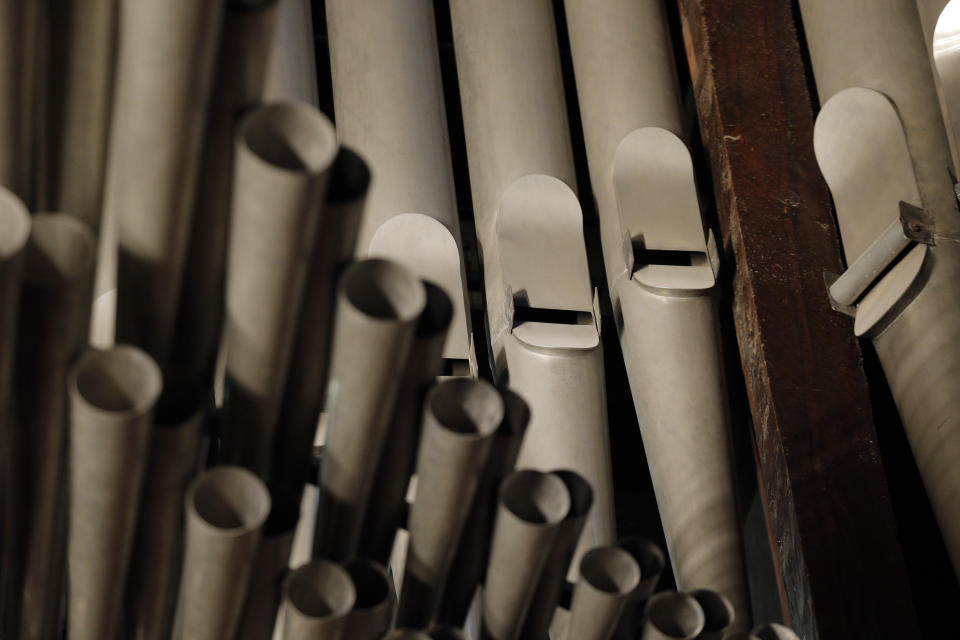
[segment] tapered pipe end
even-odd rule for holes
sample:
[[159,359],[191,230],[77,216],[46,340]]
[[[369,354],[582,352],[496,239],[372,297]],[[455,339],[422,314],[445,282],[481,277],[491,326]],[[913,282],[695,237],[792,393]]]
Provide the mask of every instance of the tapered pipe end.
[[648,630],[652,629],[661,635],[649,634],[657,638],[661,637],[680,640],[693,640],[703,631],[705,623],[705,615],[698,602],[691,595],[670,591],[664,591],[653,596],[649,601],[646,607],[647,622],[643,637],[648,637]]
[[479,439],[491,436],[501,424],[504,414],[504,406],[500,395],[492,385],[483,380],[466,378],[453,378],[436,383],[428,394],[426,405],[433,422],[449,435],[469,439]]
[[18,255],[26,245],[31,232],[31,218],[23,202],[15,195],[6,189],[0,188],[0,262],[8,260]]
[[[26,256],[26,268],[25,277],[28,282],[42,285],[73,282],[92,278],[97,256],[97,241],[89,226],[77,218],[62,213],[39,214],[33,218]],[[0,236],[4,236],[4,230],[0,227]]]
[[594,547],[584,555],[580,564],[580,571],[581,579],[599,592],[613,596],[625,596],[633,592],[639,583],[641,576],[640,568],[632,556],[624,550],[614,546]]
[[252,111],[241,120],[237,134],[240,146],[265,166],[281,172],[293,172],[319,175],[328,170],[334,160],[338,147],[333,124],[317,109],[303,102],[284,102],[264,105]]
[[341,565],[331,561],[319,559],[301,566],[290,573],[284,583],[284,594],[286,605],[286,624],[314,630],[321,626],[336,624],[346,617],[355,604],[357,594],[351,577]]
[[697,601],[703,610],[705,618],[704,633],[719,635],[729,628],[733,624],[735,617],[735,611],[731,602],[724,596],[714,591],[705,589],[697,589],[688,593]]
[[783,625],[775,623],[769,623],[755,627],[751,633],[759,640],[800,640],[799,636],[791,629]]
[[245,468],[225,465],[212,468],[194,480],[188,489],[185,500],[188,514],[207,527],[220,535],[229,536],[238,536],[260,529],[264,524],[270,512],[271,504],[270,494],[266,485],[254,474]]
[[75,363],[68,380],[68,391],[75,404],[92,413],[109,420],[122,420],[145,414],[154,408],[163,386],[162,374],[158,365],[147,353],[132,345],[119,345],[108,350],[89,350]]
[[373,320],[407,323],[414,321],[422,312],[426,303],[426,294],[421,280],[405,267],[393,261],[382,259],[366,259],[351,265],[345,272],[342,279],[342,290],[345,301],[359,313]]
[[571,507],[571,498],[565,484],[557,475],[529,469],[525,469],[514,472],[504,479],[500,489],[500,500],[503,506],[515,517],[526,524],[538,527],[549,527],[556,526],[565,518]]

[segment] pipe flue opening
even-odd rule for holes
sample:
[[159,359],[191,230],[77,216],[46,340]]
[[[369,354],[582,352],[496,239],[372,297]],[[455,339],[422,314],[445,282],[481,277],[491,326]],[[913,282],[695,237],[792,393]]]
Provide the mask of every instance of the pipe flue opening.
[[0,260],[5,260],[17,254],[26,244],[31,231],[31,218],[22,202],[12,193],[0,187]]
[[296,569],[289,575],[286,585],[286,597],[295,610],[306,617],[317,618],[335,617],[347,614],[354,605],[356,598],[356,591],[349,574],[338,564],[324,560],[315,560]]
[[161,392],[162,378],[159,368],[149,355],[137,348],[127,345],[121,345],[105,351],[89,350],[75,366],[75,389],[81,399],[93,408],[103,411],[119,413],[139,413],[147,411],[153,406]]
[[30,282],[45,283],[64,282],[90,276],[94,268],[96,257],[96,239],[87,225],[74,217],[63,214],[43,214],[34,217],[26,258],[26,277]]
[[426,302],[426,295],[422,281],[406,268],[397,263],[382,259],[370,259],[357,262],[348,268],[343,277],[343,292],[349,303],[362,313],[376,319],[400,321],[411,321],[421,313]]
[[265,163],[279,169],[316,174],[323,173],[331,164],[338,148],[333,126],[321,112],[313,107],[303,103],[290,102],[267,105],[253,111],[241,125],[242,141],[252,153]]
[[729,600],[722,595],[712,590],[701,589],[692,591],[688,594],[699,603],[704,613],[705,618],[704,631],[711,632],[722,631],[731,625],[735,616],[735,612]]
[[654,596],[648,603],[646,610],[648,622],[669,638],[674,638],[679,640],[693,638],[699,634],[704,628],[705,618],[703,610],[695,599],[688,595],[672,591],[665,591]]
[[385,603],[390,597],[389,577],[380,565],[368,560],[353,560],[347,564],[346,569],[354,585],[356,596],[355,609],[365,610],[372,609]]
[[627,594],[634,590],[639,583],[641,575],[639,566],[630,554],[620,548],[612,546],[605,546],[592,549],[583,556],[580,565],[580,574],[582,579],[598,590],[610,594]]
[[250,531],[262,526],[269,513],[271,504],[269,492],[263,482],[254,474],[243,468],[231,466],[221,466],[209,470],[194,481],[193,489],[188,497],[196,513],[204,522],[218,529]]
[[556,475],[528,469],[513,472],[501,484],[500,501],[514,516],[530,524],[539,525],[551,525],[560,522],[566,515],[570,508],[570,497],[565,485]]
[[456,378],[443,381],[434,386],[428,401],[431,413],[444,428],[457,434],[486,436],[494,433],[503,419],[504,409],[502,398],[495,388],[486,381],[464,378]]

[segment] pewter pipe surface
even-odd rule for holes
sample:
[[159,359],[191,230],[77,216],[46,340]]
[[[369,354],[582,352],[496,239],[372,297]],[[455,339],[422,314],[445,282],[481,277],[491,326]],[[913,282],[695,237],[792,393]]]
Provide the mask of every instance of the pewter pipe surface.
[[196,472],[199,442],[205,416],[206,386],[189,374],[168,374],[156,410],[135,535],[123,611],[122,637],[137,640],[169,640],[182,555],[183,518],[184,495],[189,482]]
[[799,640],[799,637],[789,628],[783,625],[776,623],[769,623],[755,627],[751,634],[761,640]]
[[184,552],[172,639],[177,640],[232,640],[237,630],[262,529],[271,508],[270,494],[263,482],[247,469],[234,466],[218,466],[205,471],[191,482],[185,497],[185,513]]
[[117,634],[143,479],[147,464],[154,407],[162,389],[162,377],[159,367],[149,355],[134,346],[119,345],[107,351],[88,350],[71,368],[67,384],[70,407],[68,457],[69,503],[68,564],[69,577],[68,638],[114,638]]
[[270,640],[273,636],[278,616],[278,611],[282,598],[282,583],[287,574],[292,552],[294,535],[300,515],[300,501],[298,492],[281,485],[268,485],[271,499],[270,513],[265,522],[251,572],[246,600],[237,635],[238,640]]
[[266,70],[266,58],[274,35],[278,0],[229,0],[226,5],[200,165],[187,252],[172,355],[172,361],[205,377],[212,377],[223,325],[223,301],[235,149],[234,136],[236,126],[244,110],[254,105],[262,97]]
[[3,589],[11,601],[4,603],[6,632],[11,638],[38,639],[54,638],[61,631],[60,620],[64,583],[66,502],[65,481],[67,418],[66,378],[69,366],[86,347],[97,240],[86,224],[65,214],[43,214],[35,216],[26,250],[20,300],[13,402],[9,425],[3,430],[12,454],[8,461],[4,554],[2,568]]
[[377,640],[387,633],[391,625],[395,607],[395,596],[392,580],[383,565],[373,561],[364,559],[354,559],[344,566],[350,576],[356,591],[356,600],[346,620],[343,638],[353,640]]
[[378,259],[369,259],[356,263],[347,269],[341,279],[334,328],[331,369],[327,403],[328,427],[325,455],[320,474],[320,503],[314,549],[315,556],[339,559],[351,558],[357,546],[363,518],[375,477],[375,468],[369,461],[378,459],[382,451],[399,386],[399,372],[408,356],[418,319],[426,303],[426,294],[421,281],[400,264]]
[[532,470],[519,470],[507,476],[500,485],[498,509],[492,538],[488,568],[483,593],[483,634],[497,640],[514,640],[520,636],[524,619],[561,523],[570,509],[571,499],[565,484],[557,475]]
[[317,559],[294,570],[286,579],[284,585],[284,603],[283,640],[349,640],[345,633],[348,615],[356,600],[356,591],[352,580],[346,570],[338,564],[327,560]]
[[55,0],[49,3],[49,64],[45,98],[48,120],[43,161],[46,172],[42,206],[75,216],[88,224],[95,234],[99,231],[102,212],[117,44],[118,0]]
[[645,610],[646,618],[640,640],[694,640],[702,631],[705,624],[705,615],[698,602],[688,594],[680,593],[673,591],[663,591],[653,596],[648,602]]
[[[571,498],[570,509],[560,524],[534,595],[526,615],[521,636],[525,638],[543,638],[547,636],[564,587],[574,553],[578,545],[589,512],[593,505],[593,491],[587,480],[575,472],[567,470],[555,470],[550,472],[561,479],[565,485]],[[580,561],[582,566],[587,554]]]
[[227,396],[224,407],[223,460],[265,473],[268,468],[302,300],[328,176],[337,149],[333,127],[327,118],[315,108],[302,103],[279,103],[259,107],[243,118],[238,130],[226,283]]
[[134,0],[120,0],[116,80],[106,182],[105,206],[117,212],[119,252],[118,261],[117,340],[137,344],[165,367],[171,347],[185,261],[207,111],[224,3],[176,0],[159,4]]
[[417,449],[421,439],[421,424],[430,408],[425,402],[437,376],[442,373],[442,353],[453,310],[450,298],[441,288],[425,280],[426,304],[419,317],[409,355],[400,374],[401,380],[396,403],[390,422],[363,523],[359,548],[360,555],[386,564],[389,560],[398,528],[402,526],[407,509],[406,495],[417,458]]
[[616,544],[631,554],[637,562],[641,570],[641,580],[625,606],[614,635],[615,640],[634,640],[641,631],[643,623],[643,609],[647,601],[654,593],[665,566],[665,558],[663,552],[658,545],[642,537],[632,537],[619,540]]
[[495,432],[503,420],[505,408],[499,393],[489,382],[464,378],[453,378],[438,383],[431,389],[424,403],[423,428],[416,462],[417,492],[407,523],[410,534],[397,618],[397,625],[415,628],[427,628],[435,619],[452,561],[484,468],[487,463]]
[[716,592],[703,589],[692,590],[689,595],[696,600],[700,605],[705,617],[704,629],[697,638],[701,640],[721,640],[725,633],[731,627],[735,617],[735,612],[732,605],[727,598]]
[[321,214],[308,272],[293,351],[280,413],[272,471],[276,481],[299,489],[306,480],[310,457],[327,386],[338,278],[351,260],[370,182],[370,171],[365,161],[349,148],[341,146],[330,170],[329,186]]
[[266,57],[268,62],[264,98],[269,101],[286,101],[291,100],[302,101],[314,106],[318,105],[317,75],[314,40],[314,27],[310,0],[279,0],[277,21],[271,47]]
[[483,582],[488,562],[490,544],[498,502],[499,488],[503,479],[513,471],[530,419],[530,408],[521,396],[508,389],[500,389],[504,405],[504,418],[495,434],[486,466],[483,471],[450,571],[438,619],[447,625],[458,627],[463,626],[479,585]]
[[[622,611],[630,595],[639,584],[641,576],[638,564],[629,553],[616,546],[595,547],[583,556],[579,569],[580,578],[575,586],[566,636],[570,640],[607,640],[612,637]],[[545,636],[529,636],[539,638]]]

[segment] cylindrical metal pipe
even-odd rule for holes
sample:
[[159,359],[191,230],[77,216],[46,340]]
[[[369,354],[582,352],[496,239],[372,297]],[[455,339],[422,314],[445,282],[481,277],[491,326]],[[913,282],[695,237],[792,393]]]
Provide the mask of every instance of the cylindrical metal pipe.
[[637,536],[622,539],[617,542],[617,546],[624,549],[634,557],[641,569],[641,580],[626,604],[614,635],[615,640],[633,640],[641,633],[643,622],[643,610],[647,601],[654,593],[665,566],[665,557],[660,547],[646,538]]
[[311,0],[279,0],[277,22],[271,48],[266,57],[268,63],[264,93],[265,99],[269,101],[283,101],[296,100],[318,107],[318,94],[316,60],[314,41],[314,25],[312,17]]
[[186,517],[183,561],[173,635],[174,640],[228,640],[234,638],[241,614],[262,529],[271,508],[270,494],[263,482],[248,470],[232,466],[217,466],[203,473],[189,485],[185,498]]
[[504,404],[496,389],[486,381],[463,378],[453,378],[437,383],[427,396],[424,409],[423,431],[417,456],[417,492],[408,521],[410,536],[397,619],[399,625],[415,628],[426,628],[434,620],[453,557],[493,441],[493,435],[503,420]]
[[121,0],[115,95],[108,161],[105,206],[117,215],[119,252],[118,261],[117,340],[139,345],[165,366],[171,348],[193,206],[205,124],[224,3],[180,0],[160,4]]
[[664,591],[655,595],[648,601],[645,611],[646,618],[640,640],[693,640],[702,632],[705,624],[705,615],[698,602],[689,595],[672,591]]
[[720,640],[732,625],[735,618],[735,611],[729,600],[720,593],[704,589],[692,590],[689,595],[697,601],[704,613],[705,619],[704,628],[697,640]]
[[69,582],[68,636],[74,638],[114,638],[117,633],[144,474],[147,464],[154,407],[162,388],[162,373],[152,358],[136,347],[120,345],[106,351],[87,351],[70,369],[67,386],[70,403],[69,456],[69,517],[68,560]]
[[315,108],[302,103],[282,103],[259,107],[244,118],[238,129],[226,287],[227,356],[227,396],[224,408],[223,459],[265,473],[270,464],[275,430],[285,384],[314,241],[330,167],[336,154],[335,134],[329,120]]
[[356,591],[356,602],[347,617],[343,638],[351,640],[377,640],[387,633],[393,618],[396,599],[392,580],[383,565],[373,561],[364,559],[354,559],[346,564],[345,568],[350,576]]
[[356,601],[356,591],[350,575],[341,565],[327,560],[317,559],[290,572],[284,584],[283,623],[283,640],[346,640],[345,631],[348,615]]
[[556,475],[533,470],[521,470],[508,475],[500,486],[498,510],[492,538],[489,562],[483,594],[483,633],[495,640],[514,640],[520,636],[524,619],[561,523],[571,507],[571,498],[564,482]]
[[399,387],[399,372],[409,353],[417,321],[425,305],[426,297],[422,282],[404,267],[386,260],[371,259],[359,262],[348,268],[342,277],[334,327],[333,349],[328,397],[328,428],[326,448],[320,475],[320,504],[314,550],[318,557],[345,559],[353,556],[376,470],[368,461],[378,459],[384,446],[389,421]]
[[593,548],[582,557],[579,569],[580,578],[575,586],[566,636],[570,640],[609,640],[615,629],[621,613],[630,595],[639,584],[641,576],[639,565],[629,553],[615,546]]

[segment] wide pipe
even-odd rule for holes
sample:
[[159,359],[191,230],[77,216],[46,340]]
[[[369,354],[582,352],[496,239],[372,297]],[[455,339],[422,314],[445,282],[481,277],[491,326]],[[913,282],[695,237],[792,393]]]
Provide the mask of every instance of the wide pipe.
[[192,481],[184,498],[185,514],[184,552],[173,636],[174,640],[228,640],[235,637],[263,527],[271,508],[270,494],[265,484],[249,470],[234,466],[217,466],[206,471]]
[[633,640],[640,634],[643,623],[643,610],[647,601],[654,593],[661,577],[666,562],[664,554],[660,547],[646,538],[638,536],[620,539],[616,545],[621,547],[634,557],[641,569],[641,580],[628,600],[621,615],[614,637],[618,640]]
[[729,600],[719,593],[704,589],[697,589],[687,593],[699,603],[704,613],[705,619],[704,628],[697,640],[721,640],[733,624],[735,617],[735,611]]
[[202,144],[223,11],[223,3],[176,0],[160,4],[133,0],[121,0],[115,89],[106,184],[105,206],[116,213],[118,229],[117,341],[139,345],[165,367],[170,355],[202,150]]
[[673,591],[664,591],[657,594],[650,599],[645,610],[646,618],[640,640],[695,640],[703,630],[705,623],[705,615],[697,600],[690,595]]
[[426,303],[425,289],[419,279],[399,264],[379,259],[371,259],[354,263],[342,276],[336,312],[330,380],[328,391],[328,429],[325,453],[320,475],[320,503],[314,549],[315,556],[343,560],[352,556],[357,545],[376,470],[369,462],[381,456],[400,383],[398,375],[409,354],[418,319]]
[[429,414],[436,420],[427,402],[428,394],[437,377],[443,372],[442,354],[453,312],[453,305],[448,295],[437,285],[424,281],[426,304],[419,317],[410,351],[401,373],[401,380],[395,407],[379,462],[364,520],[359,550],[361,555],[386,564],[389,560],[398,528],[402,526],[407,509],[406,494],[417,459],[417,447],[421,440],[421,424],[424,420],[425,405]]
[[342,566],[332,561],[317,559],[292,571],[284,582],[283,625],[282,640],[349,640],[345,633],[348,616],[356,601],[356,590],[350,576]]
[[629,553],[615,546],[593,548],[582,557],[579,569],[580,577],[574,590],[566,636],[567,640],[609,640],[614,632],[622,611],[634,589],[638,586],[641,577],[639,565]]
[[222,460],[247,467],[263,475],[268,469],[285,384],[324,194],[337,147],[333,126],[319,110],[303,103],[277,103],[256,108],[241,121],[236,137],[236,152],[226,286],[226,372],[228,391],[224,409]]
[[346,620],[344,634],[344,639],[357,640],[377,640],[387,633],[393,620],[396,601],[392,580],[384,566],[376,562],[365,559],[353,559],[344,566],[352,581],[356,592],[356,600]]
[[417,491],[407,524],[410,536],[397,619],[399,625],[425,629],[435,618],[454,555],[492,445],[494,434],[503,420],[504,404],[497,390],[486,381],[464,378],[452,378],[436,384],[426,398],[422,432],[416,465]]
[[560,525],[570,509],[571,498],[564,482],[557,475],[533,470],[516,471],[505,478],[500,487],[498,509],[492,538],[488,568],[483,593],[483,634],[494,640],[514,640],[520,637],[524,618],[533,597]]
[[136,524],[142,484],[147,465],[154,408],[163,386],[160,368],[149,355],[134,346],[120,345],[106,351],[88,350],[71,368],[67,382],[70,410],[68,474],[70,488],[68,548],[69,593],[68,606],[68,636],[74,638],[116,638]]

